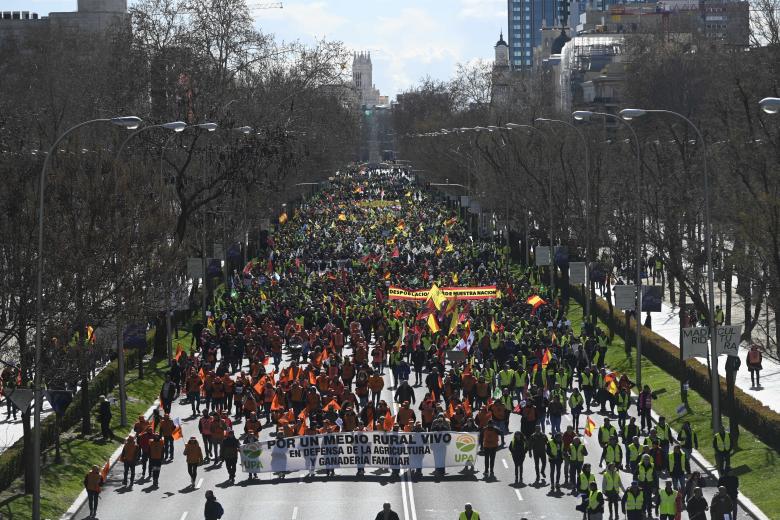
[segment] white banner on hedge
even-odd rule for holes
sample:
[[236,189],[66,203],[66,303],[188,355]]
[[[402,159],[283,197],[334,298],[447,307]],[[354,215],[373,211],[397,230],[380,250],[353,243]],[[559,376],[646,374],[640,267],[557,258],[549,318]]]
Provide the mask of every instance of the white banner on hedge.
[[687,360],[693,357],[707,357],[709,352],[708,345],[709,329],[705,327],[694,327],[690,328],[683,328],[682,332],[683,340],[682,345],[683,355],[683,359]]
[[739,356],[739,347],[742,330],[742,325],[736,325],[734,326],[722,326],[716,328],[716,342],[718,356],[719,355],[724,353],[730,356]]
[[324,469],[352,468],[415,469],[474,465],[478,450],[478,434],[459,432],[432,432],[420,433],[388,432],[346,432],[328,434],[299,436],[251,443],[241,447],[241,464],[243,471],[248,473],[304,471]]

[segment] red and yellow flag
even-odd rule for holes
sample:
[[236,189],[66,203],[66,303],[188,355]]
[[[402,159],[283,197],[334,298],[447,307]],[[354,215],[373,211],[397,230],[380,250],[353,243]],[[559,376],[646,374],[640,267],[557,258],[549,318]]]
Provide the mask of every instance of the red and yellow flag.
[[440,331],[441,330],[437,320],[434,314],[430,314],[427,319],[427,323],[432,333],[434,334]]
[[589,437],[591,437],[596,428],[596,423],[589,417],[588,417],[584,431],[585,435]]
[[542,367],[545,368],[547,367],[551,359],[551,354],[549,349],[545,347],[545,350],[543,354],[542,363]]

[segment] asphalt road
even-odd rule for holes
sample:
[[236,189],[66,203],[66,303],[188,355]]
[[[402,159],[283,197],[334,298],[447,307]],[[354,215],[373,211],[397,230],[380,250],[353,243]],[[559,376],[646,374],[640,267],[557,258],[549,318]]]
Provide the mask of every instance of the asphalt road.
[[[204,492],[211,488],[226,511],[223,520],[253,519],[286,520],[373,520],[384,502],[390,502],[402,520],[456,520],[465,503],[470,501],[483,520],[514,519],[539,520],[549,518],[579,519],[582,515],[574,509],[580,500],[570,495],[568,489],[562,487],[562,493],[551,493],[544,480],[538,485],[534,484],[533,458],[527,456],[524,467],[525,485],[515,486],[511,456],[505,447],[498,452],[495,468],[495,479],[482,481],[483,458],[479,458],[476,465],[477,474],[452,472],[452,468],[438,481],[431,470],[424,470],[422,477],[415,482],[404,472],[399,479],[393,479],[389,471],[367,469],[365,475],[357,478],[353,469],[337,470],[334,478],[319,474],[307,480],[303,472],[288,474],[283,480],[269,473],[260,474],[260,480],[246,481],[239,465],[235,486],[229,484],[225,467],[211,463],[199,468],[196,489],[192,489],[183,455],[184,441],[176,441],[175,460],[162,466],[159,489],[152,489],[150,480],[146,479],[129,490],[122,486],[122,463],[113,466],[102,493],[98,513],[99,520],[122,520],[151,517],[157,520],[203,520]],[[197,430],[197,419],[190,418],[191,407],[177,403],[173,405],[171,416],[182,418],[184,439],[194,435],[200,440]],[[589,453],[587,460],[596,470],[601,452],[595,437],[583,437]],[[393,398],[392,377],[387,369],[384,399],[390,404]],[[520,429],[520,416],[512,414],[509,430],[514,431]],[[86,503],[76,515],[76,519],[89,518]],[[712,486],[703,490],[708,502],[715,490]],[[424,394],[424,387],[415,390],[418,405]],[[622,472],[624,486],[630,485],[631,475]],[[604,419],[596,414],[593,418],[600,427]],[[243,424],[234,425],[238,433],[243,432]],[[268,436],[270,428],[263,431],[263,440]],[[570,422],[564,417],[562,429]],[[749,518],[743,510],[739,517]],[[601,476],[597,474],[597,481],[601,487]],[[582,416],[580,427],[586,422]]]

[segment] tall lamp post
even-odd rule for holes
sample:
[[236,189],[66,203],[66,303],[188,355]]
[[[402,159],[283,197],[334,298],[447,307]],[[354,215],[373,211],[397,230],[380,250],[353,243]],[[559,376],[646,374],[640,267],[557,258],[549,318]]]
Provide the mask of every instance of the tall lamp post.
[[[553,240],[553,219],[552,196],[552,168],[548,168],[548,208],[549,230],[549,244],[550,259],[549,276],[552,298],[555,299],[556,286],[555,281],[555,260]],[[503,130],[510,130],[524,128],[537,133],[542,139],[545,145],[549,145],[549,141],[545,133],[541,130],[531,125],[511,123],[507,123],[504,127],[498,127]],[[528,244],[526,244],[526,252],[528,249]]]
[[585,314],[590,320],[591,296],[590,277],[589,266],[591,250],[590,219],[590,183],[589,176],[590,162],[588,142],[580,129],[571,123],[563,120],[544,118],[537,118],[534,122],[542,122],[562,124],[574,130],[577,134],[582,143],[584,154],[585,164],[584,168],[585,180],[585,247],[586,269],[586,283],[587,291],[585,305]]
[[[117,359],[119,376],[120,426],[127,426],[126,400],[125,367],[124,347],[123,328],[121,319],[118,319],[116,325],[117,347]],[[179,121],[170,122],[146,126],[139,129],[133,132],[120,144],[115,155],[114,162],[116,164],[129,141],[134,137],[143,132],[158,128],[169,130],[177,133],[183,131],[187,126],[185,122]],[[167,305],[166,314],[166,329],[168,341],[168,353],[169,363],[172,356],[171,331],[170,314],[170,305]]]
[[642,354],[641,331],[641,293],[642,289],[641,270],[641,242],[640,237],[642,221],[640,211],[641,199],[640,195],[641,183],[641,150],[637,135],[633,127],[623,118],[616,115],[602,112],[582,111],[576,111],[572,113],[575,120],[588,121],[595,116],[617,121],[631,132],[635,147],[635,194],[636,206],[635,210],[637,214],[635,220],[635,268],[636,286],[635,309],[635,329],[637,354],[636,359],[636,380],[638,388],[642,389],[642,371],[641,362]]
[[34,415],[32,451],[33,493],[32,520],[41,520],[41,485],[40,481],[41,473],[40,459],[41,455],[41,418],[42,378],[41,360],[42,350],[43,292],[42,283],[44,264],[43,234],[44,218],[44,204],[47,173],[51,159],[56,151],[58,146],[68,135],[76,130],[89,125],[101,123],[108,123],[131,130],[138,128],[141,123],[141,119],[134,116],[125,116],[121,117],[94,119],[80,123],[68,129],[56,139],[49,149],[43,164],[40,175],[40,180],[38,216],[38,247],[36,293],[35,363],[33,388],[34,410]]
[[712,229],[711,222],[711,208],[709,182],[709,175],[707,159],[708,150],[703,135],[700,130],[690,119],[675,111],[660,109],[646,109],[628,108],[620,111],[620,116],[623,120],[628,121],[649,114],[657,114],[670,115],[683,120],[695,131],[702,148],[702,159],[704,174],[703,182],[704,186],[705,208],[704,212],[705,224],[705,254],[707,259],[708,281],[708,324],[710,328],[711,366],[712,410],[712,425],[714,433],[720,430],[721,421],[719,403],[720,397],[720,391],[718,369],[718,356],[716,342],[716,325],[714,321],[714,273],[711,238]]

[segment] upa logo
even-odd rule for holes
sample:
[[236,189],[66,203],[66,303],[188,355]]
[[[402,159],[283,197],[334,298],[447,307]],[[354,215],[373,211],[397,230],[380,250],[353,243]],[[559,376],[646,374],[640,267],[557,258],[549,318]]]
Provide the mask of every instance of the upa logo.
[[259,448],[255,449],[248,449],[243,451],[244,459],[244,466],[246,470],[259,469],[263,469],[263,465],[261,460],[260,460],[263,450]]
[[462,434],[455,437],[455,445],[458,451],[455,456],[455,462],[474,462],[475,458],[476,442],[473,436]]

